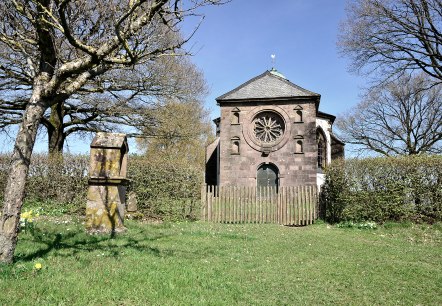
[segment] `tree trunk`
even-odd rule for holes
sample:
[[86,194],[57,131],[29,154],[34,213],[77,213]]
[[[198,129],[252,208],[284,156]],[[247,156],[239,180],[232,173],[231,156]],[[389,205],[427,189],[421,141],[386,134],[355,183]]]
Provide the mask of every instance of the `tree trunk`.
[[51,107],[51,112],[49,120],[49,123],[47,127],[48,135],[48,148],[49,156],[57,156],[62,153],[64,144],[65,138],[63,127],[63,115],[64,117],[63,111],[64,103],[57,103]]
[[7,263],[12,263],[13,257],[17,242],[21,209],[23,202],[25,191],[25,185],[30,163],[32,153],[39,123],[45,111],[46,107],[44,103],[34,95],[27,107],[23,116],[23,120],[16,138],[15,144],[4,196],[4,203],[2,215],[0,221],[0,262]]
[[60,124],[59,126],[55,126],[47,129],[48,133],[48,150],[49,156],[57,156],[60,154],[62,154],[65,140],[65,137],[64,133],[63,128]]
[[63,133],[63,130],[57,128],[57,129],[53,130],[49,135],[48,133],[48,148],[49,156],[57,155],[62,154],[64,145],[65,137]]

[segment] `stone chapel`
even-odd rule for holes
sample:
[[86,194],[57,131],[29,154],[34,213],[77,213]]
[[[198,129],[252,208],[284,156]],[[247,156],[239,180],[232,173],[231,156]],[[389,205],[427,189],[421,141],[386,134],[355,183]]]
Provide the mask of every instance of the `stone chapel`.
[[323,167],[334,159],[344,157],[344,143],[333,134],[332,127],[336,116],[319,111],[320,95],[292,83],[283,75],[273,68],[215,99],[220,108],[221,117],[214,120],[216,127],[216,140],[206,148],[206,184],[222,186],[293,186],[320,185],[324,182]]

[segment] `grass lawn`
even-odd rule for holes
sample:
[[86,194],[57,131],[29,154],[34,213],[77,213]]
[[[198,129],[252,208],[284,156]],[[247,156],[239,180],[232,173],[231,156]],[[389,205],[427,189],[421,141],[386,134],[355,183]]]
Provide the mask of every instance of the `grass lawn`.
[[[320,224],[304,227],[285,227],[274,225],[236,225],[203,223],[149,224],[127,221],[128,231],[112,239],[107,236],[91,236],[84,233],[82,223],[68,220],[64,221],[37,220],[34,234],[21,232],[14,265],[0,266],[0,305],[238,305],[442,305],[442,225],[391,225],[372,230],[341,228]],[[43,264],[40,270],[33,268],[37,262]]]

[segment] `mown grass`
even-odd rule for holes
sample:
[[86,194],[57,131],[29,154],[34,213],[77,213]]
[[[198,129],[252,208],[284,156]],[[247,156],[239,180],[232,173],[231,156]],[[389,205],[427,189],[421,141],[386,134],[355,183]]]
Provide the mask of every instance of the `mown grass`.
[[[9,266],[0,266],[0,305],[211,305],[442,305],[442,226],[414,225],[401,226],[393,224],[373,230],[333,227],[322,223],[306,227],[285,227],[274,225],[236,225],[203,223],[147,224],[127,221],[128,231],[112,239],[107,236],[93,236],[85,234],[81,222],[37,220],[35,233],[21,233],[16,253],[16,262]],[[35,270],[34,265],[38,262],[42,264],[42,270]]]

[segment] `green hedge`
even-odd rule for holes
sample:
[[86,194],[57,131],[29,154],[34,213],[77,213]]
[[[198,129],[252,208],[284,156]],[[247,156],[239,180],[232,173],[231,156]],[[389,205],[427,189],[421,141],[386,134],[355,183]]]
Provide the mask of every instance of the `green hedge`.
[[320,195],[321,214],[328,222],[355,221],[353,222],[368,221],[382,222],[389,221],[418,221],[433,222],[442,220],[442,156],[409,156],[409,157],[353,159],[333,162],[326,170],[326,179]]
[[141,156],[135,156],[130,158],[128,175],[131,180],[130,191],[136,192],[138,208],[144,215],[156,218],[171,220],[196,219],[199,215],[200,209],[200,189],[203,178],[203,174],[200,169],[188,163],[182,162],[176,160],[160,159],[146,159]]
[[[51,209],[73,213],[84,213],[85,205],[87,190],[87,177],[88,173],[89,157],[85,155],[75,155],[67,154],[60,156],[50,158],[45,154],[34,154],[32,158],[26,185],[25,200],[28,203],[33,203]],[[0,191],[0,198],[2,201],[7,177],[10,157],[6,155],[0,155],[0,178],[1,182]]]
[[[149,160],[142,156],[129,156],[128,178],[132,181],[128,191],[136,192],[139,211],[146,217],[170,220],[189,219],[194,219],[198,216],[199,208],[200,187],[203,179],[203,173],[195,167],[187,163],[174,160],[163,159]],[[83,214],[86,204],[89,156],[85,155],[72,155],[66,154],[61,157],[49,159],[46,154],[34,154],[32,160],[27,182],[25,202],[32,206],[40,206],[49,210],[55,210],[63,212]],[[6,155],[0,155],[0,200],[2,200],[7,178],[10,157]]]

